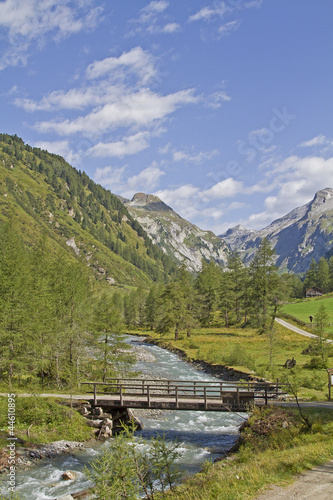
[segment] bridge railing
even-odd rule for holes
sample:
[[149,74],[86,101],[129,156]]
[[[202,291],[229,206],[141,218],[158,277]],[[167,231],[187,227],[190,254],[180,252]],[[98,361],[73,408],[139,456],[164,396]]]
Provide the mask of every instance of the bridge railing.
[[124,397],[139,396],[146,398],[149,406],[152,397],[159,397],[165,399],[175,399],[177,408],[180,399],[188,398],[193,399],[203,399],[206,407],[208,401],[211,400],[231,398],[235,399],[238,403],[246,397],[258,400],[263,400],[264,404],[268,404],[268,400],[272,398],[276,398],[284,394],[283,389],[285,387],[278,382],[273,384],[262,382],[242,382],[214,381],[172,380],[146,379],[113,378],[105,382],[92,381],[82,383],[93,386],[94,404],[97,402],[97,395],[101,397],[109,395],[120,395],[120,405],[123,405]]

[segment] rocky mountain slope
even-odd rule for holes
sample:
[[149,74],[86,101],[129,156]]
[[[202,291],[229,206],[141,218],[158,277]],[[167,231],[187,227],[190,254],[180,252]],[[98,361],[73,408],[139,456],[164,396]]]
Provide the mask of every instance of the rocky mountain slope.
[[266,237],[271,243],[276,252],[276,264],[281,270],[301,273],[307,270],[313,258],[317,261],[330,252],[333,246],[333,189],[327,188],[316,193],[312,201],[301,207],[295,209],[285,216],[272,222],[269,226],[258,231],[248,230],[241,226],[235,226],[219,237],[228,244],[231,250],[238,250],[245,264],[250,262],[262,238]]
[[202,259],[213,260],[223,265],[227,262],[229,250],[226,244],[211,231],[204,231],[182,218],[167,205],[156,196],[143,193],[136,193],[132,200],[125,200],[124,204],[131,215],[144,229],[150,237],[152,241],[158,245],[167,255],[176,257],[182,263],[191,271],[197,271],[201,269],[202,263]]

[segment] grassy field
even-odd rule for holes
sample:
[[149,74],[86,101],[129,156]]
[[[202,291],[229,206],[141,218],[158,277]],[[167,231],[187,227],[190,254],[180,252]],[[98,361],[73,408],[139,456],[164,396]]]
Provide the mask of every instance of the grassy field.
[[[189,360],[201,360],[214,365],[226,365],[246,373],[251,373],[275,382],[278,377],[280,381],[286,380],[286,376],[297,378],[299,388],[299,395],[305,399],[320,399],[325,400],[327,396],[327,374],[326,369],[312,369],[308,367],[312,355],[301,354],[309,346],[311,340],[287,329],[276,323],[273,331],[272,338],[268,335],[259,335],[256,329],[226,328],[207,328],[193,331],[189,339],[185,334],[180,336],[179,340],[175,342],[173,332],[163,336],[150,332],[142,332],[161,342],[162,346],[171,349],[181,349]],[[286,370],[283,366],[286,360],[293,357],[296,359],[297,364],[292,374],[290,370]],[[333,367],[333,346],[329,352],[328,365]]]
[[314,319],[312,328],[315,329],[316,316],[318,312],[320,305],[324,305],[328,316],[329,325],[327,325],[326,331],[331,334],[333,334],[333,297],[330,293],[330,295],[318,298],[314,298],[287,304],[282,308],[282,312],[291,315],[300,320],[306,322],[304,323],[310,324],[309,316],[312,315]]
[[[46,443],[58,440],[63,440],[84,441],[93,438],[94,434],[91,428],[87,426],[86,419],[77,412],[59,403],[52,399],[40,398],[36,397],[17,397],[15,409],[15,435],[26,442],[26,446],[33,443],[37,444]],[[0,397],[0,448],[7,446],[8,422],[8,409],[6,397]]]

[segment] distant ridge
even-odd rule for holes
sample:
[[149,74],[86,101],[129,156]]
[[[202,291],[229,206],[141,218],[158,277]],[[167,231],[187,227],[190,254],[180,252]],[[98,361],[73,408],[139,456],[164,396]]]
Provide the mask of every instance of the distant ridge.
[[293,210],[285,216],[274,221],[267,227],[257,231],[249,230],[240,226],[235,226],[219,236],[222,240],[228,244],[231,250],[238,250],[245,264],[250,262],[262,239],[266,237],[275,249],[277,255],[276,264],[281,270],[299,273],[305,272],[309,267],[312,259],[318,260],[329,253],[333,246],[333,189],[326,188],[317,192],[312,201]]

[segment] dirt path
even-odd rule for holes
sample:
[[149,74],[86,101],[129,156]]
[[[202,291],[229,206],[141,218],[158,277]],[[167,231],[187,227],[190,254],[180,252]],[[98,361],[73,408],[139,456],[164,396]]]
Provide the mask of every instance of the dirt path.
[[318,336],[314,334],[312,334],[295,326],[291,324],[286,321],[279,318],[275,318],[275,321],[286,328],[291,330],[304,336],[311,338],[318,338]]
[[329,462],[318,466],[311,470],[300,475],[293,484],[285,487],[277,486],[272,487],[258,496],[256,496],[254,500],[333,500],[333,459]]
[[[291,324],[284,320],[279,318],[275,318],[275,321],[286,328],[295,332],[306,337],[311,338],[319,338],[317,335],[313,334],[310,333]],[[326,342],[330,343],[333,342],[332,340],[328,339],[326,339]]]

